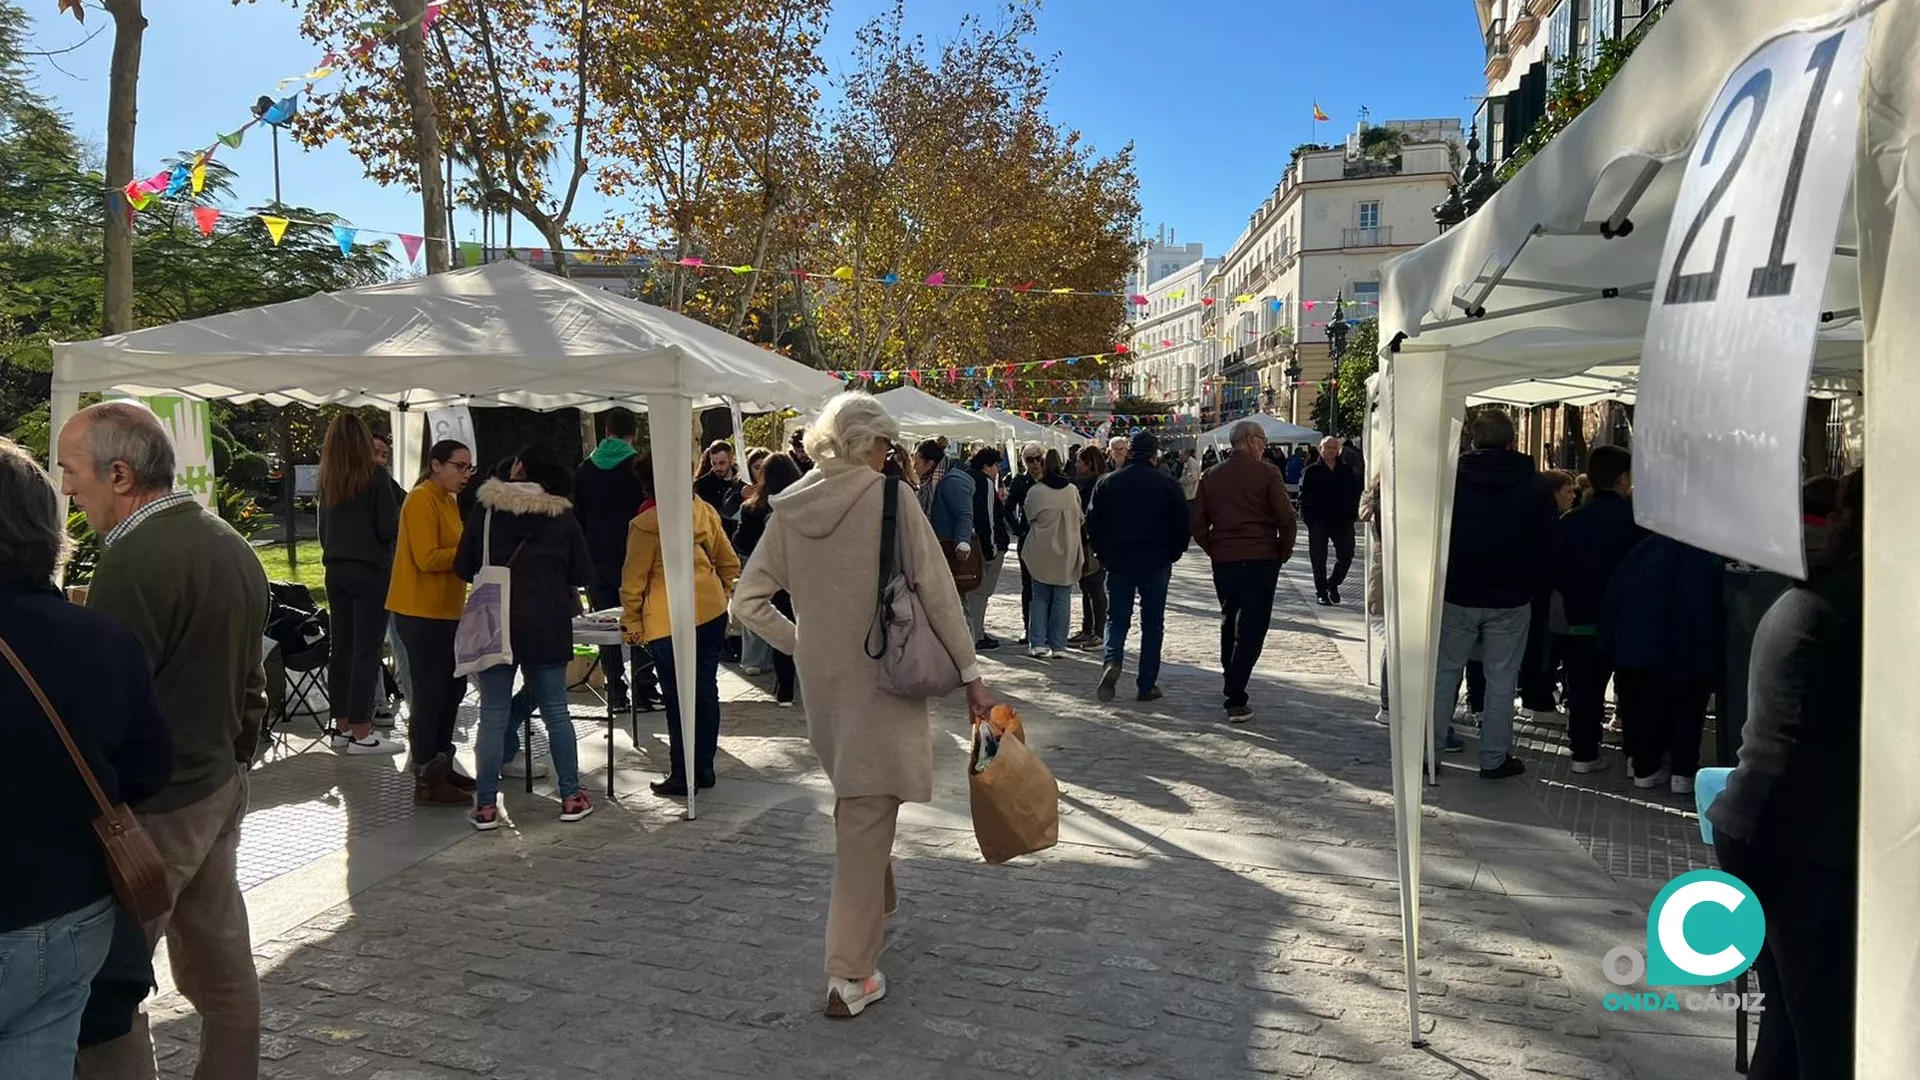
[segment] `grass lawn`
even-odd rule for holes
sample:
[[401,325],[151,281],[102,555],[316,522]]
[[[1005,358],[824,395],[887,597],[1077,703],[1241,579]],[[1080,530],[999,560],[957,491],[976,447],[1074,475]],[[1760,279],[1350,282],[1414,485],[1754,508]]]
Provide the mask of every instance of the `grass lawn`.
[[298,565],[297,572],[290,572],[285,544],[274,544],[270,546],[256,546],[254,550],[260,559],[270,580],[279,581],[294,580],[306,585],[317,604],[325,606],[326,600],[321,546],[317,540],[304,540],[297,544]]

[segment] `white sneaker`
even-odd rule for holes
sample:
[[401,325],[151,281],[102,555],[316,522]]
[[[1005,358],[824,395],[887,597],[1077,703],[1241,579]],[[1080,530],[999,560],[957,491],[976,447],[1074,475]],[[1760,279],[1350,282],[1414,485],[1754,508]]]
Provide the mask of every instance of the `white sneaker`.
[[345,740],[344,753],[351,756],[364,755],[390,755],[402,752],[402,748],[399,743],[370,732],[365,739],[354,738],[350,736]]
[[741,673],[746,676],[751,677],[759,676],[765,674],[765,669],[755,666],[746,666],[741,669]]
[[1576,774],[1589,774],[1603,771],[1602,761],[1597,757],[1590,760],[1573,759],[1569,769]]
[[829,978],[829,998],[825,1012],[829,1017],[848,1018],[860,1015],[868,1006],[882,1000],[886,994],[887,988],[884,974],[877,972],[863,980],[849,980],[833,977]]
[[327,735],[330,746],[337,751],[345,751],[350,741],[350,733],[337,729],[330,729]]
[[1390,723],[1390,715],[1386,709],[1379,709],[1373,718],[1375,723],[1384,725]]
[[536,779],[548,776],[548,767],[545,759],[533,759],[529,773],[529,756],[523,753],[502,765],[500,774],[502,778],[525,779],[530,775]]
[[1051,649],[1048,654],[1049,658],[1057,659],[1064,658],[1069,654],[1063,649]]
[[1694,778],[1680,775],[1673,775],[1670,780],[1670,792],[1679,795],[1692,795],[1695,790],[1695,783]]
[[1673,778],[1671,771],[1667,768],[1663,767],[1647,777],[1634,776],[1632,783],[1635,789],[1653,789],[1669,783]]
[[1029,648],[1029,657],[1037,659],[1045,659],[1049,657],[1049,650],[1043,647]]

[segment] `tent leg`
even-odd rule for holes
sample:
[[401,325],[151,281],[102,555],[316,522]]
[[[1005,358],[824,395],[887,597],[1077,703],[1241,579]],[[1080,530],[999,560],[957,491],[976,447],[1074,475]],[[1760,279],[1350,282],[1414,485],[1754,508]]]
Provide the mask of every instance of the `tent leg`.
[[[57,441],[62,428],[79,410],[79,392],[62,388],[56,382],[50,396],[48,467],[56,491],[64,491],[62,472],[58,464]],[[61,495],[63,518],[70,508],[66,497]]]
[[1419,923],[1417,858],[1420,793],[1402,766],[1405,736],[1401,724],[1389,721],[1392,751],[1395,823],[1403,944],[1403,959],[1410,1044],[1417,1049],[1427,1045],[1422,1037],[1418,995],[1418,929]]
[[681,765],[687,789],[686,820],[696,819],[696,707],[697,701],[693,513],[693,401],[684,394],[649,394],[647,403],[656,480],[655,497],[658,501],[677,702],[683,757]]

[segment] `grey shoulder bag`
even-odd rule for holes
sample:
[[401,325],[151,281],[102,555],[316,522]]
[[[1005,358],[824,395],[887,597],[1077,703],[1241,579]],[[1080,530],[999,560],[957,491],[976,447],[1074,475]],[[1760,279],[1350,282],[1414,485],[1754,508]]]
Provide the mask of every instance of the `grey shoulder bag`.
[[898,696],[923,699],[944,696],[961,686],[959,671],[947,648],[932,627],[914,575],[905,558],[897,558],[904,551],[898,535],[899,479],[885,478],[876,608],[865,642],[866,655],[880,663],[878,686]]

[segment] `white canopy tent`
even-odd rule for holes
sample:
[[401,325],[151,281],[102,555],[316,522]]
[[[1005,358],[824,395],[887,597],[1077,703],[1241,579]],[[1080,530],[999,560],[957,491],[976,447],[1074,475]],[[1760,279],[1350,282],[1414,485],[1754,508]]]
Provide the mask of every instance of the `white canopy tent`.
[[929,439],[944,435],[952,439],[990,443],[1004,442],[1010,429],[999,420],[940,399],[917,387],[901,386],[876,395],[876,399],[900,425],[902,438],[909,441]]
[[1271,444],[1292,445],[1307,443],[1316,443],[1323,437],[1318,431],[1286,421],[1267,413],[1259,412],[1235,420],[1212,429],[1198,436],[1197,442],[1200,446],[1229,444],[1231,431],[1238,423],[1249,420],[1259,423]]
[[[1655,280],[1676,196],[1702,118],[1733,68],[1779,31],[1817,29],[1878,5],[1868,56],[1853,204],[1845,215],[1826,289],[1813,383],[1824,393],[1865,385],[1884,403],[1909,400],[1920,391],[1920,369],[1895,362],[1895,350],[1920,329],[1920,172],[1905,169],[1907,149],[1920,135],[1920,75],[1910,60],[1920,42],[1920,0],[1723,0],[1671,8],[1603,94],[1466,223],[1382,267],[1383,373],[1374,405],[1383,452],[1385,575],[1396,811],[1400,849],[1410,1031],[1420,1042],[1417,992],[1420,774],[1432,736],[1435,662],[1461,419],[1468,400],[1578,402],[1632,394]],[[1909,703],[1920,696],[1920,676],[1899,620],[1920,605],[1920,577],[1903,556],[1920,524],[1920,501],[1905,498],[1897,481],[1869,490],[1860,850],[1857,1068],[1861,1076],[1920,1076],[1920,1039],[1909,1021],[1920,1009],[1920,929],[1911,918],[1913,897],[1920,894],[1920,787],[1920,741],[1912,737]],[[1920,431],[1890,407],[1868,412],[1866,452],[1895,477],[1920,448]]]
[[[1000,409],[992,407],[983,407],[978,410],[979,415],[1000,423],[1009,430],[1008,443],[1038,442],[1044,448],[1057,449],[1063,454],[1071,444],[1063,434],[1054,428],[1041,425]],[[1009,454],[1010,459],[1018,455]]]
[[[51,408],[55,430],[77,411],[80,393],[93,391],[314,405],[384,406],[394,418],[397,478],[408,482],[416,469],[425,410],[442,405],[508,405],[535,409],[628,407],[648,410],[657,477],[693,476],[693,409],[743,399],[817,408],[841,388],[836,379],[683,316],[509,261],[448,273],[312,297],[55,347]],[[695,636],[691,483],[661,483],[658,496],[685,748],[692,753]]]

